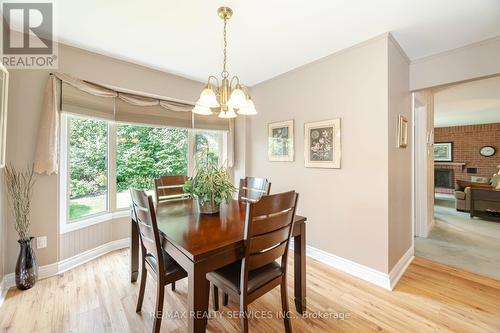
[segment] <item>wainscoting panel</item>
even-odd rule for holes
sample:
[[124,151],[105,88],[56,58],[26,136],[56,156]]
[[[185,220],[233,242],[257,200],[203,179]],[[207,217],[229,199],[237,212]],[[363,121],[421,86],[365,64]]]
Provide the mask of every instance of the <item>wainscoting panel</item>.
[[115,240],[114,238],[113,227],[116,225],[111,221],[107,221],[74,231],[66,233],[60,235],[60,256],[59,260],[63,260],[79,254]]

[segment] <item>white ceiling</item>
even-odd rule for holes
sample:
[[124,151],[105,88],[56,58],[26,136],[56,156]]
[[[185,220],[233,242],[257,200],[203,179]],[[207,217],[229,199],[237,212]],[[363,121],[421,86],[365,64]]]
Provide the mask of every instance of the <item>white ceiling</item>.
[[477,124],[494,123],[500,122],[500,77],[491,78],[454,85],[440,90],[434,94],[435,127],[442,127]]
[[410,59],[416,59],[500,35],[500,0],[273,0],[222,1],[206,0],[150,0],[136,1],[114,0],[57,0],[58,11],[57,18],[59,39],[64,43],[203,81],[211,74],[219,74],[221,70],[222,54],[222,23],[215,12],[220,5],[230,5],[234,10],[234,15],[229,24],[229,72],[238,75],[246,85],[252,85],[388,31],[392,32]]

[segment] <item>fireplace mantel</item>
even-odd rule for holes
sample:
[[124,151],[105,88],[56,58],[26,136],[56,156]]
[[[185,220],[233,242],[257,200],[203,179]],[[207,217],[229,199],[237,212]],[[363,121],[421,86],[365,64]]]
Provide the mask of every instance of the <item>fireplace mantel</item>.
[[457,166],[465,166],[466,164],[467,163],[459,162],[434,162],[435,165],[440,165]]

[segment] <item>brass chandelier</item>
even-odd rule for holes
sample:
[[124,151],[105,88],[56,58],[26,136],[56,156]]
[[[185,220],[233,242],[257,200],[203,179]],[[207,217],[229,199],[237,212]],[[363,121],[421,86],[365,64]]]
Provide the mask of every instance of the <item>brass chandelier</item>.
[[[228,7],[220,7],[217,12],[219,17],[224,20],[224,27],[223,34],[224,38],[223,59],[223,70],[221,73],[221,78],[220,85],[217,77],[212,75],[208,77],[207,84],[201,93],[200,97],[192,111],[193,113],[203,115],[213,115],[212,108],[218,113],[218,117],[223,118],[233,118],[237,117],[235,111],[241,115],[253,115],[257,114],[254,104],[248,93],[248,89],[241,85],[238,76],[234,76],[229,80],[229,73],[226,68],[227,60],[227,22],[231,17],[233,13],[232,9]],[[215,79],[216,85],[210,83]]]

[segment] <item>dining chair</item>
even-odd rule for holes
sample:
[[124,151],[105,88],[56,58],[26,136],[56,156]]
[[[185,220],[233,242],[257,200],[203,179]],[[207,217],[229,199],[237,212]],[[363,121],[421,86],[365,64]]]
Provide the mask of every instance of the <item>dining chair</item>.
[[[239,299],[241,322],[241,332],[248,333],[247,307],[252,302],[278,286],[280,286],[282,307],[285,330],[287,333],[291,332],[286,282],[287,272],[287,262],[289,243],[293,228],[293,222],[298,198],[298,194],[294,191],[272,195],[264,196],[257,202],[246,202],[246,210],[244,240],[244,259],[207,274],[207,278],[213,285],[213,301],[214,311],[218,310],[218,289]],[[280,257],[281,263],[276,262]]]
[[238,195],[238,201],[256,201],[260,199],[264,195],[269,195],[271,186],[271,184],[266,178],[250,177],[246,177],[240,180]]
[[184,175],[177,175],[173,176],[162,176],[156,179],[155,180],[155,194],[157,203],[170,200],[177,199],[187,198],[187,195],[184,193],[183,188],[184,183],[188,180],[188,177]]
[[156,306],[153,327],[153,332],[159,332],[160,330],[164,297],[164,292],[165,286],[183,278],[187,277],[187,273],[178,264],[174,259],[163,250],[162,245],[162,240],[159,233],[153,201],[151,196],[149,196],[143,191],[134,189],[130,189],[132,200],[132,204],[135,220],[138,226],[142,257],[142,268],[139,293],[137,303],[136,312],[140,314],[142,307],[148,270],[157,283]]
[[[184,193],[183,187],[184,183],[188,180],[188,176],[182,175],[175,175],[173,176],[162,176],[156,179],[155,180],[155,193],[156,203],[173,200],[186,199],[190,197]],[[171,285],[172,290],[175,291],[176,285],[174,281]]]

